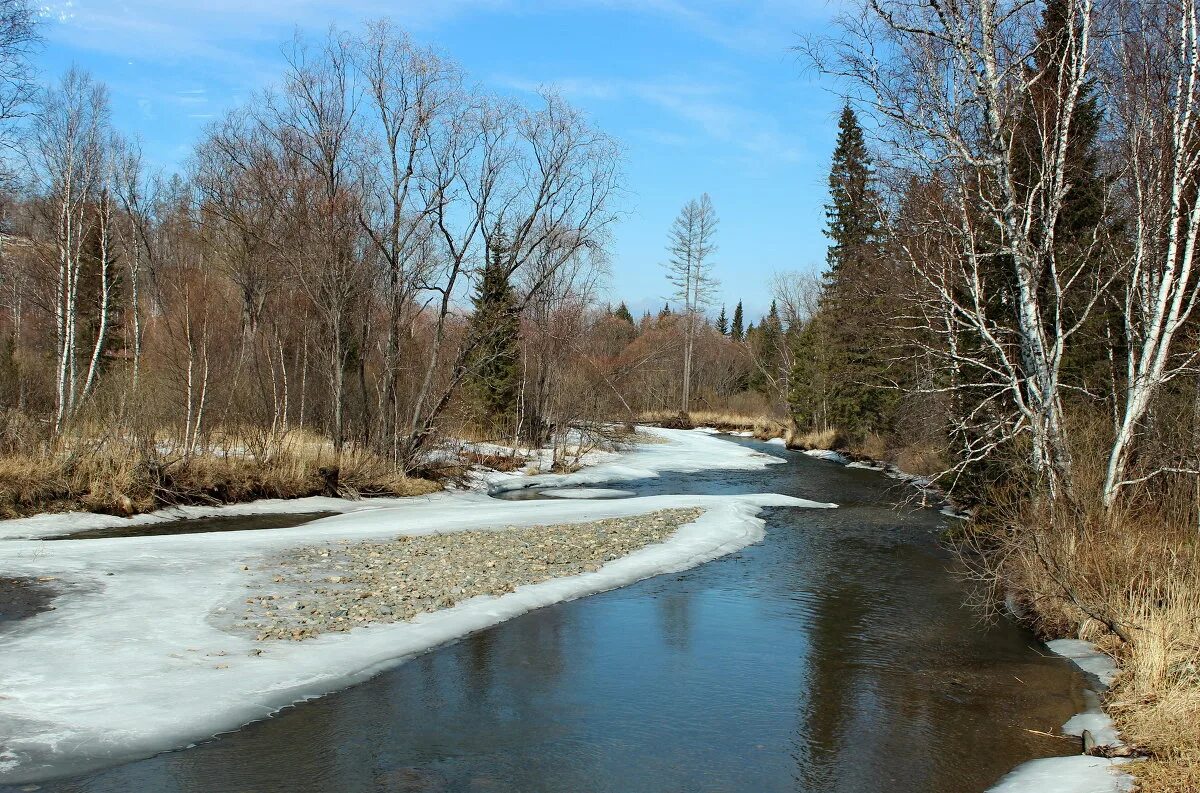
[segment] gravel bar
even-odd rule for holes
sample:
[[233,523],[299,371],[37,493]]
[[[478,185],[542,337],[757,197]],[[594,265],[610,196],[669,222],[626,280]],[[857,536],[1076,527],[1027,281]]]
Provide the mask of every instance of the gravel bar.
[[304,640],[329,632],[344,632],[363,625],[410,620],[420,613],[441,610],[478,595],[503,595],[523,585],[598,570],[603,564],[665,539],[703,514],[700,508],[658,510],[652,513],[587,522],[401,537],[387,541],[350,543],[346,541],[299,549],[275,558],[254,574],[265,573],[274,586],[265,585],[246,600],[247,610],[239,626],[262,640]]

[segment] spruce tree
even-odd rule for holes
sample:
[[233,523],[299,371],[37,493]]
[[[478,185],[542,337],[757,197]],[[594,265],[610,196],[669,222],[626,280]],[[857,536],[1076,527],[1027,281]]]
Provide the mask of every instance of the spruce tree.
[[827,222],[826,235],[832,240],[827,253],[826,283],[835,298],[838,291],[845,291],[843,282],[850,280],[853,274],[843,271],[855,266],[866,255],[870,255],[880,240],[878,197],[874,187],[874,175],[862,128],[852,107],[846,103],[839,119],[839,130],[828,181],[831,200],[825,207]]
[[778,381],[783,360],[783,352],[782,345],[784,338],[782,323],[779,316],[776,302],[772,301],[768,315],[761,320],[753,338],[754,353],[757,358],[757,363],[750,379],[750,387],[769,397],[774,396],[771,391],[774,382]]
[[728,335],[729,330],[725,307],[723,304],[716,320],[715,329],[723,336]]
[[473,299],[474,310],[468,331],[473,347],[471,354],[471,375],[468,386],[482,419],[495,429],[508,433],[515,423],[521,385],[520,360],[520,318],[517,300],[511,285],[506,265],[507,243],[501,235],[495,233],[489,247],[489,258]]
[[622,301],[613,314],[614,317],[627,323],[632,326],[634,322],[633,318],[625,302]]
[[739,300],[735,308],[730,329],[730,336],[733,341],[741,342],[744,338],[744,328],[743,324],[744,320],[742,302]]
[[811,355],[803,362],[798,354],[795,367],[806,369],[788,378],[795,383],[816,382],[822,383],[822,411],[797,409],[798,394],[791,399],[797,418],[822,414],[822,420],[853,435],[885,429],[895,403],[894,392],[882,387],[887,379],[888,359],[878,340],[887,333],[886,279],[880,277],[882,238],[873,169],[864,134],[853,109],[847,103],[840,114],[837,140],[829,176],[830,203],[826,205],[827,233],[830,240],[819,311],[822,324],[821,334],[809,333],[807,342],[819,337],[827,348],[820,362],[828,370],[817,374],[810,371],[814,364]]

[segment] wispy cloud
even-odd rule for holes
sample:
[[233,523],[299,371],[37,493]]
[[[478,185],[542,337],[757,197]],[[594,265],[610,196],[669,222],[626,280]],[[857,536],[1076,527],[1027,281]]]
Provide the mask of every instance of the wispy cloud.
[[[629,80],[598,78],[562,78],[549,83],[538,83],[522,79],[501,77],[497,81],[515,90],[534,91],[545,88],[557,91],[570,100],[633,103],[650,107],[661,114],[661,120],[684,125],[682,130],[657,130],[655,134],[659,142],[677,146],[689,143],[721,143],[744,154],[790,162],[800,161],[804,152],[791,142],[774,117],[735,101],[739,93],[735,85],[678,78],[665,78],[654,80]],[[639,111],[634,108],[629,115],[637,117]]]
[[386,16],[405,26],[426,31],[465,17],[487,12],[520,14],[579,9],[608,9],[622,13],[663,18],[721,46],[748,52],[776,52],[788,44],[798,24],[827,14],[830,0],[762,0],[752,4],[737,0],[496,0],[266,0],[126,0],[120,4],[95,0],[61,0],[44,5],[43,16],[57,23],[52,36],[81,49],[139,58],[201,59],[226,66],[233,72],[257,65],[244,54],[246,42],[275,43],[293,29],[320,29],[335,23],[348,28],[366,19]]

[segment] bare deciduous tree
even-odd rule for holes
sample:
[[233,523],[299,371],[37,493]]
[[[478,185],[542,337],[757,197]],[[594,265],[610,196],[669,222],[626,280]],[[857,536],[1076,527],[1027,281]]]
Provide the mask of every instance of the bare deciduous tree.
[[692,361],[698,326],[703,320],[703,311],[710,306],[717,283],[712,274],[714,263],[712,258],[716,251],[715,234],[719,222],[709,195],[705,193],[698,199],[689,200],[675,219],[669,232],[668,250],[670,257],[667,264],[668,280],[675,289],[674,297],[682,305],[684,328],[681,410],[685,413],[689,410],[692,380]]

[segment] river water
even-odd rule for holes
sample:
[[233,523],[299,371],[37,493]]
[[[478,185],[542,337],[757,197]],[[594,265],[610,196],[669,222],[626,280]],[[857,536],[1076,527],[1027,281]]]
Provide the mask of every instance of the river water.
[[204,792],[342,791],[739,791],[972,793],[985,790],[1023,760],[1079,751],[1073,741],[1043,736],[1083,708],[1084,679],[1067,661],[1048,655],[1029,632],[1006,622],[986,626],[963,603],[965,594],[936,538],[948,519],[931,510],[896,507],[906,491],[878,473],[845,467],[747,441],[738,441],[788,458],[788,463],[753,472],[716,471],[613,485],[640,494],[774,492],[839,503],[839,510],[769,509],[765,541],[698,568],[526,614],[409,661],[359,686],[303,704],[200,745],[79,777],[43,783],[37,790],[79,793],[118,791]]

